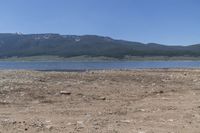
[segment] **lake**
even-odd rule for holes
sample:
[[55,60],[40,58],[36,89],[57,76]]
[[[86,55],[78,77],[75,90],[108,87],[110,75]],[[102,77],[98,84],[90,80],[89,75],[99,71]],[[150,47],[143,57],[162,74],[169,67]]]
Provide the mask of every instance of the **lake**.
[[139,69],[158,68],[200,68],[200,61],[95,61],[82,61],[84,62],[78,61],[46,61],[20,62],[22,61],[18,62],[14,61],[13,62],[9,61],[0,61],[0,69],[13,69],[20,70],[18,69],[29,70],[47,70],[66,71],[64,70],[68,71],[91,70],[107,69],[105,70],[113,69]]

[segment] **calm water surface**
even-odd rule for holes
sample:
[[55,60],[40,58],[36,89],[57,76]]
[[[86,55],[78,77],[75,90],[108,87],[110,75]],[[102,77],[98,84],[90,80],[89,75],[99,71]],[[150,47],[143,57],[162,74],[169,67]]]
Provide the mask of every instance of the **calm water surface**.
[[96,62],[92,61],[83,61],[85,62],[78,61],[80,62],[74,61],[53,61],[43,62],[39,61],[29,62],[16,62],[4,61],[0,61],[0,69],[16,69],[35,70],[62,70],[87,70],[106,69],[136,69],[155,68],[200,68],[200,61],[110,61],[112,62],[104,61],[100,61]]

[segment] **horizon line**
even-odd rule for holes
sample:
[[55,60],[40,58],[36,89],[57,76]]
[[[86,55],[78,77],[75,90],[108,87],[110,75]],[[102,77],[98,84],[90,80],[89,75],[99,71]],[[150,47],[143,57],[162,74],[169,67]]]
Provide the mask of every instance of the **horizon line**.
[[125,39],[117,38],[109,36],[96,34],[64,34],[51,32],[35,33],[31,33],[15,32],[0,32],[0,34],[9,34],[24,35],[36,35],[51,34],[63,36],[96,36],[101,37],[110,38],[114,40],[121,41],[125,41],[139,43],[148,45],[149,44],[155,44],[167,46],[181,46],[185,47],[189,46],[196,45],[200,44],[200,43],[188,44],[187,45],[175,44],[176,45],[172,44],[159,43],[153,42],[145,42],[147,43],[140,41],[136,41]]

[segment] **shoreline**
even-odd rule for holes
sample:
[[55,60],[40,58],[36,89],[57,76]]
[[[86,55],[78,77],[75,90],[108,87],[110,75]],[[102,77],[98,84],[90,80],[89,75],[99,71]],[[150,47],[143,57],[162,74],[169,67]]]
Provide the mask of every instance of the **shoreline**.
[[82,56],[68,57],[50,56],[31,56],[29,57],[14,57],[4,58],[0,58],[0,61],[23,61],[21,62],[28,61],[39,61],[43,62],[54,61],[70,61],[74,62],[85,61],[85,62],[90,61],[90,62],[95,61],[93,62],[106,61],[104,62],[109,61],[200,61],[200,57],[184,56],[176,56],[172,57],[162,56],[145,56],[147,57],[139,56],[129,56],[122,58],[105,57],[103,56],[98,57]]
[[80,73],[87,72],[124,72],[131,71],[129,72],[140,71],[166,71],[164,70],[172,71],[176,70],[180,71],[191,70],[200,70],[200,68],[137,68],[133,69],[61,69],[63,70],[57,69],[42,70],[38,69],[39,70],[35,69],[0,69],[0,71],[17,71],[21,72],[19,71],[30,72],[62,72],[60,73],[65,72],[63,73],[68,72],[75,72],[79,73],[80,71]]

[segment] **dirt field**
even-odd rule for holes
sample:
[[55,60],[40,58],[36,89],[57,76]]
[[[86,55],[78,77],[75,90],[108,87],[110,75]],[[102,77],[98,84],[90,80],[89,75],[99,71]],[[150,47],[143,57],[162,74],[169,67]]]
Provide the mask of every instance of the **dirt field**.
[[47,72],[25,71],[0,71],[0,133],[34,133],[38,132],[43,133],[127,133],[200,133],[200,70],[166,69],[161,69],[157,70],[144,70],[122,71],[101,71],[79,72]]

